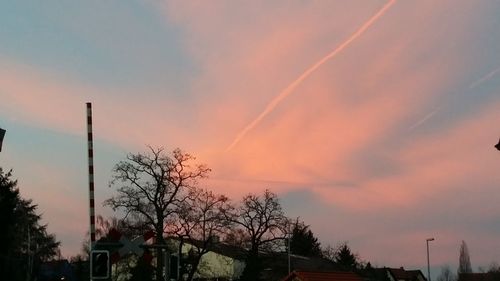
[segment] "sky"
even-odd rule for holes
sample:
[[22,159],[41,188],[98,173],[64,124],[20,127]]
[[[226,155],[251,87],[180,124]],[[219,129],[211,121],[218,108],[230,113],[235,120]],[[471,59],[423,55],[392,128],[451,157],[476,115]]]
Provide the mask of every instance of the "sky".
[[93,110],[97,215],[120,216],[101,203],[115,193],[109,186],[113,166],[130,152],[145,152],[148,145],[172,150],[178,147],[196,156],[198,161],[212,167],[211,177],[200,185],[239,201],[244,194],[261,192],[267,188],[277,193],[288,216],[304,219],[325,246],[346,241],[359,256],[375,265],[426,269],[426,238],[436,238],[430,245],[433,273],[444,265],[457,266],[460,242],[467,241],[474,270],[500,260],[500,153],[494,149],[500,135],[500,2],[495,0],[391,1],[376,0],[314,1],[157,1],[150,0],[78,1],[27,1],[1,1],[0,6],[0,127],[7,130],[0,156],[0,167],[14,170],[22,196],[33,199],[50,231],[62,242],[62,255],[68,257],[79,252],[88,224],[88,189],[85,102],[92,102]]

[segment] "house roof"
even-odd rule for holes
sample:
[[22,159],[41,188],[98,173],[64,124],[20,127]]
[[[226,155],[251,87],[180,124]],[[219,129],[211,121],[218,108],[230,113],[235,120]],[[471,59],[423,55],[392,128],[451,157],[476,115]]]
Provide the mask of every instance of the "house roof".
[[414,281],[419,280],[418,277],[421,276],[425,281],[426,279],[425,277],[420,270],[405,270],[405,269],[401,267],[402,268],[387,268],[387,269],[393,277],[397,280],[401,280]]
[[243,260],[247,257],[248,253],[245,249],[235,246],[223,243],[215,243],[208,248],[209,250],[219,254],[224,255],[230,257],[234,259]]
[[[261,255],[262,263],[264,267],[260,277],[265,280],[280,280],[288,274],[288,257],[287,253],[267,253]],[[290,255],[290,268],[295,271],[306,272],[325,272],[340,271],[339,267],[329,260],[318,257],[308,257],[297,255]]]
[[[293,270],[302,271],[339,271],[340,269],[336,264],[329,260],[324,258],[318,257],[309,257],[290,254],[290,265]],[[288,266],[288,253],[268,253],[260,255],[264,263],[268,267],[278,268],[282,267],[287,270]]]
[[371,268],[366,268],[358,273],[365,279],[363,280],[367,280],[390,281],[389,277],[387,273],[387,268],[375,268],[369,267]]
[[[238,260],[243,260],[247,257],[248,253],[245,249],[235,246],[220,242],[212,243],[208,246],[208,250],[218,254],[222,255]],[[190,239],[183,240],[184,243],[193,245],[197,247],[203,247],[203,241]],[[180,241],[180,238],[174,237],[168,238],[176,241]]]
[[338,271],[332,272],[308,271],[294,271],[281,281],[290,281],[294,280],[307,281],[362,281],[361,277],[352,272],[342,272]]

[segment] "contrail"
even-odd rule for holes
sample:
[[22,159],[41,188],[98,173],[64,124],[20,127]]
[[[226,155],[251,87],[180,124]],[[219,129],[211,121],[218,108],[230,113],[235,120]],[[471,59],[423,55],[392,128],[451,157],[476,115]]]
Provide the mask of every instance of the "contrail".
[[429,119],[441,109],[440,107],[436,109],[414,124],[409,128],[409,131],[411,131],[417,127],[421,125]]
[[[490,79],[494,76],[499,72],[500,72],[500,67],[498,67],[482,77],[476,80],[469,85],[469,89],[472,89],[476,87],[486,81]],[[440,110],[442,109],[442,107],[438,107],[438,108],[428,114],[423,118],[419,121],[412,125],[409,129],[410,132],[427,121]]]
[[390,0],[374,15],[367,21],[345,41],[330,53],[309,68],[288,86],[268,104],[264,111],[259,114],[258,117],[245,127],[236,137],[230,145],[226,148],[226,152],[230,150],[251,130],[267,115],[274,110],[274,108],[294,90],[299,84],[324,63],[335,56],[347,47],[351,43],[361,35],[383,15],[397,0]]
[[496,73],[500,71],[500,67],[492,71],[483,77],[472,83],[471,84],[469,87],[469,89],[471,89],[475,87],[489,79],[493,77]]

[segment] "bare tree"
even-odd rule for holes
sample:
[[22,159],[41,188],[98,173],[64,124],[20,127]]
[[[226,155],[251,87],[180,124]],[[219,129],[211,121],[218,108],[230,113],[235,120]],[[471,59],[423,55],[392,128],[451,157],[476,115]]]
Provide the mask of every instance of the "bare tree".
[[329,243],[326,247],[322,248],[322,256],[327,259],[331,261],[335,261],[335,258],[337,254],[337,249],[331,245]]
[[[175,213],[178,207],[188,196],[189,190],[198,184],[198,180],[207,176],[210,170],[206,165],[194,164],[195,157],[176,148],[169,156],[162,148],[156,148],[149,147],[149,153],[128,154],[125,160],[119,162],[113,169],[114,175],[109,187],[116,187],[117,194],[103,202],[114,210],[121,209],[126,213],[124,219],[128,219],[145,222],[154,230],[157,243],[164,243],[164,230],[169,218]],[[156,266],[156,280],[160,280],[162,276],[162,266]],[[157,249],[157,265],[163,265],[161,250]]]
[[459,265],[458,270],[458,274],[463,273],[472,273],[472,269],[471,265],[470,258],[466,242],[462,240],[462,242],[460,248]]
[[441,272],[439,276],[437,277],[437,281],[453,281],[457,280],[457,278],[452,272],[449,266],[447,265],[442,267],[441,268]]
[[228,230],[228,231],[223,237],[223,242],[230,245],[245,249],[250,248],[249,243],[250,239],[248,234],[243,229],[239,228],[232,228]]
[[259,252],[265,244],[281,239],[284,239],[286,235],[286,230],[289,224],[288,220],[285,216],[276,194],[269,190],[265,190],[264,194],[260,196],[253,194],[248,194],[243,198],[239,207],[234,210],[232,221],[243,229],[249,239],[248,243],[250,247],[245,269],[243,273],[242,280],[258,280],[260,271]]
[[500,265],[496,262],[492,262],[489,267],[488,271],[488,275],[491,276],[491,280],[500,280]]
[[[106,237],[109,233],[111,229],[115,229],[121,232],[126,231],[126,227],[123,221],[116,219],[118,218],[112,217],[107,219],[100,215],[96,215],[96,225],[95,232],[97,241]],[[85,237],[82,243],[81,252],[81,259],[88,259],[90,252],[90,231],[85,232]]]
[[184,202],[179,205],[179,209],[171,224],[170,231],[180,238],[180,248],[182,248],[184,241],[189,242],[192,247],[190,253],[189,269],[185,264],[187,275],[187,280],[191,281],[198,268],[202,256],[209,252],[212,247],[218,242],[218,237],[227,231],[231,223],[226,217],[231,208],[228,197],[221,195],[217,195],[210,191],[205,189],[193,188]]

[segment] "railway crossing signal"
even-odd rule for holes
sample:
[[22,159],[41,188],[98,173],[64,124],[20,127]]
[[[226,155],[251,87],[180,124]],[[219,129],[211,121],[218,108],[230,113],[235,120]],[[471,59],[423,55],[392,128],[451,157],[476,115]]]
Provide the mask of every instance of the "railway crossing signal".
[[110,258],[109,251],[105,250],[93,250],[91,253],[90,263],[91,271],[91,278],[94,279],[108,279],[110,276]]

